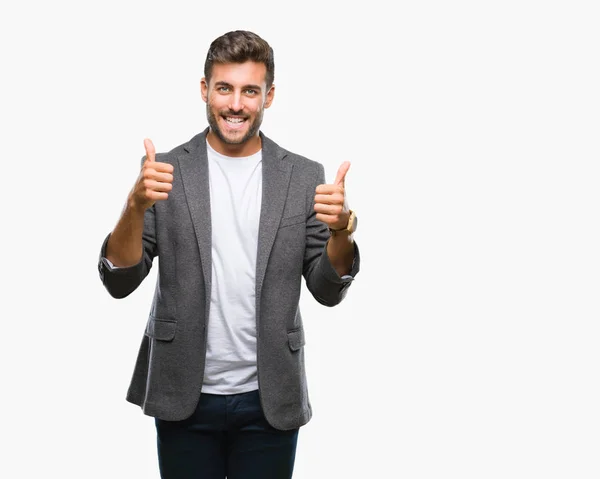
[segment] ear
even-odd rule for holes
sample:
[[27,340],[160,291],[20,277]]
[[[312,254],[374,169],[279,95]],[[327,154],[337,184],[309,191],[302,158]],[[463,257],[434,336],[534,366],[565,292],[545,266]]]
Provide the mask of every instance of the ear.
[[203,77],[201,80],[200,84],[201,88],[201,95],[204,102],[207,103],[208,101],[208,85],[205,78]]
[[273,84],[267,93],[264,106],[265,109],[270,107],[273,101],[275,92],[275,85]]

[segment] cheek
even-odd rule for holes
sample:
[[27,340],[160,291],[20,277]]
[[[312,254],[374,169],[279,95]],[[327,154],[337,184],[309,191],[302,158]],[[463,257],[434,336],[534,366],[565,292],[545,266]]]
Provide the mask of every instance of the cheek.
[[247,109],[254,114],[256,114],[260,113],[263,108],[263,102],[261,101],[257,101],[259,102],[254,102],[251,104],[247,105]]
[[222,110],[226,107],[226,103],[222,96],[216,95],[210,95],[208,99],[208,105],[212,108],[216,110]]

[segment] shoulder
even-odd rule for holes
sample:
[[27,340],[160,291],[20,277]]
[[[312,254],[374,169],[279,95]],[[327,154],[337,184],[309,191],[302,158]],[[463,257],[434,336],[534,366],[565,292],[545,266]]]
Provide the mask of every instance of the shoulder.
[[297,168],[309,174],[317,174],[321,171],[323,171],[323,166],[320,162],[308,158],[304,156],[284,148],[266,136],[261,134],[263,142],[263,151],[267,151],[271,152],[278,157],[284,162]]
[[176,161],[177,157],[188,154],[196,150],[205,143],[206,139],[206,130],[197,134],[187,141],[177,146],[166,152],[157,153],[156,156],[157,161],[172,163]]

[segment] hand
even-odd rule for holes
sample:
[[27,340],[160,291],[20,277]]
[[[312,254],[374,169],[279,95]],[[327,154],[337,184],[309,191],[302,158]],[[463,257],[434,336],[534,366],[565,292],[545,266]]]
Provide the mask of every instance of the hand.
[[172,190],[173,174],[173,165],[168,163],[158,162],[155,159],[155,149],[151,139],[144,139],[144,145],[146,152],[146,159],[142,167],[137,180],[130,194],[130,205],[137,209],[144,210],[152,206],[156,201],[168,199],[168,192]]
[[346,199],[345,190],[345,177],[350,167],[350,162],[346,161],[339,168],[335,180],[333,184],[324,184],[317,186],[314,202],[314,209],[317,213],[316,218],[324,223],[330,228],[335,230],[345,228],[348,224],[350,214]]

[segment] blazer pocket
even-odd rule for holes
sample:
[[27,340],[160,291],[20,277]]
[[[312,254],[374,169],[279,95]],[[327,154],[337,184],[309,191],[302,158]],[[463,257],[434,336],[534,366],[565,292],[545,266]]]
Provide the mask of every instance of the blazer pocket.
[[146,327],[145,334],[149,337],[159,340],[166,341],[172,341],[175,335],[177,324],[177,320],[163,319],[157,318],[150,316]]
[[305,345],[305,339],[304,332],[302,328],[298,328],[287,332],[289,346],[292,351],[296,351]]
[[301,214],[293,216],[284,218],[283,217],[280,223],[279,228],[281,228],[292,225],[306,222],[306,218],[305,214]]

